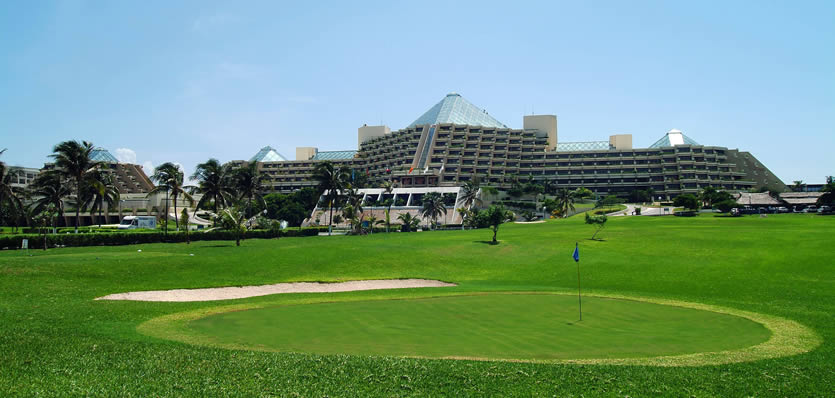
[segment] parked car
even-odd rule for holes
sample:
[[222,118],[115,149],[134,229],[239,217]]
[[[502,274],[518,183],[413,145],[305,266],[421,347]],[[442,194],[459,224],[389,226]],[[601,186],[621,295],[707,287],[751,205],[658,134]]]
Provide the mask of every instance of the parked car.
[[777,210],[778,213],[789,213],[789,209],[785,207],[778,207]]
[[824,205],[824,206],[819,207],[817,211],[819,213],[828,213],[832,212],[832,208],[829,206]]
[[805,213],[815,213],[817,210],[816,206],[812,205],[807,207],[802,211]]

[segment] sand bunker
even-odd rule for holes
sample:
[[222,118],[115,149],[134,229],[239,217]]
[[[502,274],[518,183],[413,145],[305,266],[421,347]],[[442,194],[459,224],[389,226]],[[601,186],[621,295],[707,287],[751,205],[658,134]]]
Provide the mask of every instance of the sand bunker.
[[207,301],[236,299],[286,293],[327,293],[368,290],[437,287],[450,287],[458,285],[435,280],[417,279],[399,279],[397,280],[365,280],[334,283],[303,282],[289,283],[279,283],[270,285],[192,289],[183,289],[118,293],[96,298],[96,300],[122,300],[168,302],[184,302]]

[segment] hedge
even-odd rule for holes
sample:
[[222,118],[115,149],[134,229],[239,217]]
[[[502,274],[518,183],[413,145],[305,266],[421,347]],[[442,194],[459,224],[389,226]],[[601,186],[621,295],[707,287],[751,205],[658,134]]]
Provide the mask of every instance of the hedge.
[[[47,243],[49,247],[61,246],[78,247],[86,246],[125,245],[151,243],[179,243],[187,241],[185,232],[169,232],[167,237],[164,232],[151,230],[147,232],[126,232],[46,235]],[[302,230],[296,229],[290,229],[278,231],[262,230],[253,230],[245,232],[244,239],[268,239],[282,237],[317,236],[323,228],[307,228]],[[0,236],[0,249],[20,249],[22,239],[29,239],[29,249],[38,249],[43,247],[44,235],[32,234],[21,234],[12,236]],[[206,232],[189,232],[190,241],[217,240],[235,240],[235,235],[232,231],[215,230]]]

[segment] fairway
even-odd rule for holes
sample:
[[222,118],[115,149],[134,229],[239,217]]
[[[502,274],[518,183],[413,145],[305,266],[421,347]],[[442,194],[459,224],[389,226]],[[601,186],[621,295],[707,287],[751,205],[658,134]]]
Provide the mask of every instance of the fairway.
[[545,294],[489,294],[403,300],[382,300],[283,306],[218,314],[191,322],[191,328],[207,337],[206,341],[277,351],[329,354],[382,355],[492,359],[533,360],[648,357],[735,349],[762,343],[771,335],[765,327],[748,319],[714,312],[637,301],[592,297],[584,299],[584,319],[578,322],[577,296]]
[[[218,396],[676,396],[719,397],[832,395],[835,328],[834,218],[809,215],[723,218],[722,217],[613,217],[595,241],[589,240],[594,230],[581,217],[501,226],[498,245],[484,244],[493,234],[488,229],[302,238],[248,239],[239,247],[228,241],[71,248],[0,252],[0,396]],[[159,302],[95,300],[116,293],[272,285],[280,283],[410,279],[429,279],[457,284],[449,287],[277,294],[228,300],[185,302]],[[584,319],[577,323],[577,265],[571,256],[577,241],[580,247]],[[449,356],[489,360],[437,360]]]

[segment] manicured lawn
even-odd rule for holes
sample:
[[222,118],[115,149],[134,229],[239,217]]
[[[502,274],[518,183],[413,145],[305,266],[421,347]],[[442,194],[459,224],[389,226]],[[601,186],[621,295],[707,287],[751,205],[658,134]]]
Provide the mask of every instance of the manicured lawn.
[[[835,218],[809,215],[721,218],[702,216],[691,218],[667,217],[613,217],[600,235],[605,241],[588,241],[594,229],[578,217],[538,224],[501,226],[498,246],[485,245],[492,233],[487,230],[383,234],[361,237],[325,237],[247,240],[238,248],[231,242],[56,249],[45,252],[0,252],[0,391],[5,395],[67,395],[200,396],[213,395],[286,396],[517,395],[596,396],[826,396],[832,393],[835,327]],[[204,310],[230,304],[276,308],[290,304],[327,301],[344,306],[352,302],[395,304],[381,300],[498,292],[554,292],[571,294],[576,291],[576,267],[570,256],[576,241],[580,244],[584,291],[593,294],[668,299],[702,303],[791,319],[812,328],[824,341],[817,349],[801,355],[750,362],[694,367],[618,366],[439,360],[359,355],[321,355],[223,349],[156,338],[136,331],[138,326],[157,317]],[[457,282],[459,287],[324,294],[289,294],[222,302],[184,303],[111,302],[93,301],[95,297],[124,291],[247,285],[294,281],[330,281],[414,277]],[[286,321],[277,328],[292,329],[296,324]],[[543,325],[531,324],[532,333]]]
[[770,334],[763,326],[748,319],[712,312],[636,301],[588,297],[585,301],[585,320],[578,321],[577,296],[542,294],[490,294],[404,300],[380,300],[281,306],[218,314],[193,321],[191,327],[215,343],[228,343],[287,352],[307,352],[321,354],[386,355],[429,357],[457,357],[530,360],[642,357],[728,350],[754,345],[767,340]]

